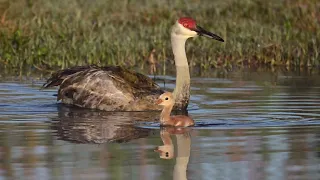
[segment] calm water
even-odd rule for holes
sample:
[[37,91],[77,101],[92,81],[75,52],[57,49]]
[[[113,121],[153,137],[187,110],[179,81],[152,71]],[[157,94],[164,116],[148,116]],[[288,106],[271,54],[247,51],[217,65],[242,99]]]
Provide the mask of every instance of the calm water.
[[[19,77],[2,75],[0,82],[0,179],[140,179],[144,180],[181,179],[241,179],[268,179],[272,180],[293,179],[320,179],[320,74],[316,72],[309,73],[305,72],[263,71],[241,70],[229,72],[215,70],[209,73],[192,73],[192,96],[188,114],[196,120],[196,127],[176,129],[172,128],[160,129],[157,123],[159,112],[102,112],[65,106],[56,103],[54,95],[57,89],[39,90],[44,81],[36,76]],[[157,82],[169,91],[174,87],[174,76],[157,76]]]

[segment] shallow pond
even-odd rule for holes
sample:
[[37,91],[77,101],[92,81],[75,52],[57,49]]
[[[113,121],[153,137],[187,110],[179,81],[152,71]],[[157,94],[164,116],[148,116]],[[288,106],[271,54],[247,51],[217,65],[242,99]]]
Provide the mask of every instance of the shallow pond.
[[[278,70],[272,71],[242,69],[232,72],[217,70],[206,73],[192,73],[192,96],[188,113],[196,122],[196,127],[188,128],[160,128],[157,122],[160,112],[103,112],[66,106],[56,103],[56,89],[39,90],[44,80],[38,76],[25,76],[21,77],[2,75],[0,82],[0,179],[155,179],[222,179],[319,179],[320,172],[320,72],[290,72]],[[159,75],[155,78],[159,84],[170,92],[174,86],[174,76],[170,75],[163,76]]]

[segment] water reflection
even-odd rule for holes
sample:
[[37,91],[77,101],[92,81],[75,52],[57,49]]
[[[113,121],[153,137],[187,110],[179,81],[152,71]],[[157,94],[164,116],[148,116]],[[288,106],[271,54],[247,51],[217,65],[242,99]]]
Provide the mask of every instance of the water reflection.
[[[117,112],[111,113],[56,105],[55,89],[43,91],[38,91],[43,82],[39,80],[31,80],[33,76],[28,76],[23,79],[12,77],[5,73],[0,80],[0,179],[56,179],[151,179],[158,180],[188,177],[188,179],[312,179],[319,179],[320,149],[320,110],[320,91],[319,71],[307,73],[298,72],[252,70],[244,69],[235,72],[217,70],[199,74],[192,73],[192,94],[189,109],[189,115],[196,120],[196,127],[192,127],[191,136],[187,137],[182,133],[168,129],[161,129],[162,135],[158,124],[159,112]],[[170,92],[174,87],[175,70],[172,76],[157,76],[159,83]],[[153,150],[158,146],[164,146],[156,149],[169,152],[168,159],[161,159],[167,155]]]
[[[163,143],[163,145],[157,147],[154,151],[159,153],[160,158],[163,159],[171,159],[175,157],[176,162],[174,166],[173,175],[173,179],[176,180],[183,180],[187,179],[187,168],[190,156],[191,140],[189,131],[191,130],[190,128],[170,127],[163,127],[160,131],[160,136]],[[175,136],[177,145],[176,146],[177,152],[175,156],[174,149],[174,145],[171,138],[171,135]]]
[[150,122],[158,120],[159,112],[112,112],[96,111],[63,105],[58,105],[58,117],[53,118],[52,123],[52,129],[56,130],[56,136],[63,140],[79,143],[97,143],[99,144],[107,142],[126,142],[135,139],[146,137],[152,132],[150,129],[140,128],[135,126],[135,122],[142,122],[146,121]]
[[197,134],[193,135],[192,152],[189,167],[194,172],[189,175],[193,178],[201,177],[204,172],[207,177],[214,177],[217,179],[308,179],[317,174],[317,169],[319,169],[319,158],[316,154],[317,150],[318,141],[316,137],[320,127],[291,127],[289,128],[271,128],[239,129],[208,131],[197,131]]

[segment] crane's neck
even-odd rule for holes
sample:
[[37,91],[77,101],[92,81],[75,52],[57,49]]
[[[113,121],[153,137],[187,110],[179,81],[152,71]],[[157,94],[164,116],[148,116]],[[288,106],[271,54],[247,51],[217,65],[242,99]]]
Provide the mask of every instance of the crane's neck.
[[173,93],[176,102],[175,106],[179,109],[185,110],[187,107],[189,102],[190,94],[190,76],[188,63],[185,50],[185,44],[187,39],[185,36],[177,35],[173,32],[172,31],[171,37],[172,49],[173,51],[176,68],[176,86]]
[[171,117],[170,116],[173,106],[174,105],[168,105],[170,106],[165,106],[162,111],[160,117],[160,123],[164,125],[169,124],[167,123],[171,123],[168,121],[171,121]]
[[170,133],[165,130],[161,130],[160,133],[160,135],[164,145],[169,146],[173,146],[173,144],[172,140],[170,136]]
[[174,167],[173,176],[174,178],[172,179],[187,179],[187,175],[186,173],[190,155],[191,139],[189,135],[186,136],[186,134],[179,134],[177,135],[176,136],[177,146],[177,150],[176,163]]

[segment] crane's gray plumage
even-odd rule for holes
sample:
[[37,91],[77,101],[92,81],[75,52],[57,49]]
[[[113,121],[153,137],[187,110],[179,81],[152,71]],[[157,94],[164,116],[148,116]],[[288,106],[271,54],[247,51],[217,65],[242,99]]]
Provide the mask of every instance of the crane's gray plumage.
[[118,111],[116,110],[129,111],[158,110],[159,108],[154,102],[163,91],[160,88],[152,79],[142,74],[117,66],[100,67],[96,66],[78,66],[58,71],[52,75],[43,86],[45,88],[56,86],[60,86],[58,93],[57,100],[61,100],[64,104],[72,104],[81,107],[91,108],[109,111]]

